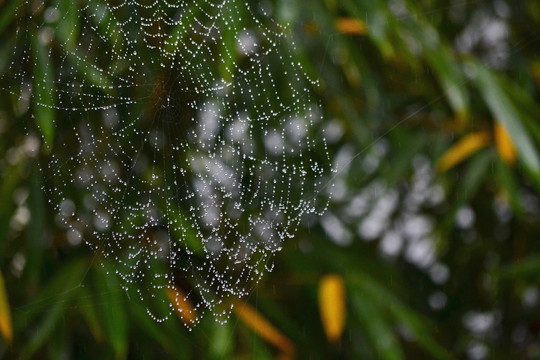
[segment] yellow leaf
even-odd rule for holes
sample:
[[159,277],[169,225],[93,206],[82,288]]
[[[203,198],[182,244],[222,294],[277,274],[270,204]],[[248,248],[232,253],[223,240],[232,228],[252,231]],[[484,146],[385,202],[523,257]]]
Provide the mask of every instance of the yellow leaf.
[[188,325],[192,325],[196,323],[197,316],[196,312],[193,306],[187,297],[182,290],[176,287],[172,287],[167,289],[166,293],[169,300],[175,307],[178,314],[180,318],[184,323]]
[[277,359],[280,360],[293,360],[295,358],[294,355],[295,354],[290,354],[282,353],[278,355]]
[[365,34],[367,31],[367,25],[361,19],[343,17],[336,20],[335,25],[336,29],[340,32],[344,34],[348,34],[361,35]]
[[313,35],[319,32],[319,28],[317,24],[313,21],[309,21],[305,23],[304,28],[304,29],[308,34]]
[[7,294],[5,288],[3,277],[0,271],[0,332],[7,342],[11,342],[13,337],[12,328],[11,317]]
[[345,288],[343,280],[339,275],[327,275],[319,282],[319,307],[321,318],[326,335],[329,341],[335,343],[339,341],[344,330],[346,314]]
[[283,352],[282,357],[291,359],[295,353],[295,344],[290,340],[277,329],[266,319],[261,315],[252,307],[249,304],[236,301],[234,305],[234,310],[242,322],[253,330],[262,338],[279,349]]
[[456,144],[446,151],[437,162],[437,168],[442,172],[446,171],[460,163],[480,149],[488,145],[492,141],[489,133],[483,131],[470,134],[466,136]]
[[516,159],[516,149],[509,134],[504,126],[498,122],[495,122],[494,134],[495,136],[495,141],[498,153],[503,161],[509,164],[513,164]]
[[531,70],[532,76],[538,87],[540,87],[540,62],[533,62],[531,66]]

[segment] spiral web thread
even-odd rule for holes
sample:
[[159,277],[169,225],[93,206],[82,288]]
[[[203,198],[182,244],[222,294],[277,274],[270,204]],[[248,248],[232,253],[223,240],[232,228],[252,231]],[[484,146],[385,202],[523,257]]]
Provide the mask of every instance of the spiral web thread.
[[[292,238],[304,217],[323,214],[329,202],[320,195],[332,171],[321,123],[321,111],[311,95],[317,82],[308,78],[295,58],[295,46],[284,28],[272,21],[267,5],[234,0],[172,1],[59,1],[51,3],[31,1],[21,6],[21,23],[16,34],[24,45],[17,49],[9,73],[3,75],[6,90],[19,99],[28,98],[43,134],[44,130],[39,117],[54,114],[54,142],[44,140],[50,155],[42,169],[49,198],[71,243],[84,240],[91,248],[112,262],[125,290],[139,297],[160,302],[166,310],[147,310],[156,321],[163,321],[189,301],[195,308],[183,311],[189,327],[207,310],[226,320],[234,298],[246,296],[265,273],[272,270],[274,254],[281,249],[285,240]],[[162,296],[165,291],[175,295],[168,300]]]

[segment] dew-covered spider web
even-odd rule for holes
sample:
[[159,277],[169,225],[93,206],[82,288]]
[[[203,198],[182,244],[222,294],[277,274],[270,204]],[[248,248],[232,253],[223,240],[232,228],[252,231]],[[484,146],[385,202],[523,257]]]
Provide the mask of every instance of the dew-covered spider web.
[[197,323],[201,315],[208,311],[225,320],[235,298],[247,296],[263,275],[273,269],[273,257],[293,235],[305,217],[322,214],[328,205],[326,187],[332,172],[321,123],[322,112],[312,94],[318,83],[306,76],[288,30],[272,19],[271,3],[234,0],[121,0],[27,1],[19,9],[18,39],[9,73],[3,74],[3,87],[20,102],[29,102],[31,118],[29,130],[42,133],[46,157],[42,169],[44,188],[70,243],[82,239],[100,256],[112,262],[125,290],[143,299],[161,299],[164,292],[177,294],[166,302],[166,311],[149,312],[158,321],[164,320],[188,300],[194,306],[191,324]]

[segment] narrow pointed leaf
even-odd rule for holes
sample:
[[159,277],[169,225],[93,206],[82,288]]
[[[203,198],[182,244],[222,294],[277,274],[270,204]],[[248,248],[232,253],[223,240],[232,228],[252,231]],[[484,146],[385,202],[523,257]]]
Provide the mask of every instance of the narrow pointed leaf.
[[336,20],[335,25],[336,29],[340,32],[344,34],[361,35],[365,34],[367,31],[367,27],[366,23],[359,19],[343,17]]
[[329,341],[334,343],[338,342],[342,335],[345,326],[346,310],[345,288],[343,280],[339,275],[327,275],[320,281],[319,288],[319,306],[321,318],[326,335]]
[[235,302],[234,310],[242,322],[258,334],[262,338],[279,349],[286,354],[295,354],[295,347],[294,343],[284,335],[256,310],[247,303]]
[[100,269],[100,273],[99,282],[96,287],[100,293],[101,317],[107,342],[109,343],[115,354],[116,359],[124,359],[127,357],[128,337],[128,327],[125,306],[126,301],[124,292],[117,282],[114,271],[110,271],[107,273],[105,269]]
[[187,297],[182,290],[176,287],[166,289],[166,294],[169,300],[175,307],[178,315],[183,322],[188,325],[194,325],[197,318],[197,314],[193,306]]
[[50,147],[53,143],[55,132],[55,115],[54,82],[52,72],[52,67],[50,63],[50,57],[48,56],[46,47],[40,42],[40,38],[37,34],[33,37],[32,46],[32,52],[34,60],[33,89],[33,97],[34,113],[38,127],[43,137],[45,144]]
[[11,317],[10,309],[6,290],[2,274],[0,271],[0,333],[4,338],[7,342],[11,342],[13,337]]
[[385,319],[381,310],[368,298],[357,294],[353,296],[353,301],[355,313],[359,320],[365,332],[366,336],[376,352],[378,359],[387,360],[400,360],[405,358],[401,348],[390,323]]
[[471,63],[475,74],[475,82],[483,96],[486,103],[496,119],[507,129],[516,147],[521,159],[526,167],[536,175],[540,175],[540,158],[530,136],[523,125],[513,102],[508,98],[499,84],[495,76],[488,70],[482,66],[476,63]]
[[500,123],[496,121],[494,130],[495,138],[495,143],[499,154],[501,158],[504,162],[508,164],[512,164],[515,162],[517,154],[516,153],[516,149],[508,132],[504,126]]
[[466,159],[490,143],[490,135],[485,132],[478,132],[467,135],[445,152],[437,162],[437,166],[440,171],[444,172],[452,168]]

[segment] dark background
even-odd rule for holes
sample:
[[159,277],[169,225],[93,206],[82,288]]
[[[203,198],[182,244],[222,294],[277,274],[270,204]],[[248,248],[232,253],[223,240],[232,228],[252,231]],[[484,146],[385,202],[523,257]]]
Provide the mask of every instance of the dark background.
[[[19,83],[10,66],[17,43],[27,41],[15,29],[29,33],[34,28],[22,0],[0,0],[0,68],[3,72],[0,105],[0,266],[3,282],[0,287],[0,357],[7,359],[124,359],[191,358],[270,359],[275,358],[346,359],[535,359],[540,357],[539,276],[540,265],[539,218],[540,165],[537,150],[540,139],[540,2],[536,1],[282,0],[264,3],[279,23],[288,23],[298,59],[309,75],[320,80],[314,94],[321,105],[333,162],[338,169],[329,209],[323,217],[301,228],[275,258],[275,266],[245,300],[258,313],[253,324],[234,311],[226,324],[217,324],[210,313],[191,331],[176,316],[161,324],[150,319],[141,303],[127,296],[116,277],[105,273],[114,264],[93,253],[85,244],[70,244],[43,189],[42,168],[50,155],[42,143],[55,140],[55,130],[68,120],[62,112],[42,112],[31,101],[48,93],[22,97],[11,89]],[[319,306],[332,308],[342,298],[346,305],[346,322],[339,341],[328,341]],[[335,274],[344,282],[345,294],[331,293],[329,305],[320,305],[320,282],[327,274]],[[85,1],[56,0],[36,11],[38,20],[47,6],[84,7]],[[72,24],[67,21],[54,27],[53,45]],[[263,319],[272,324],[280,336],[272,336],[262,327]],[[39,61],[27,73],[44,76]]]

